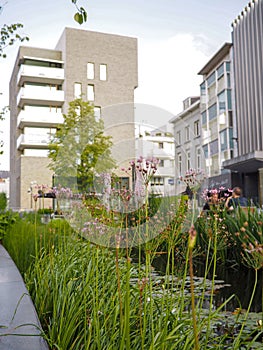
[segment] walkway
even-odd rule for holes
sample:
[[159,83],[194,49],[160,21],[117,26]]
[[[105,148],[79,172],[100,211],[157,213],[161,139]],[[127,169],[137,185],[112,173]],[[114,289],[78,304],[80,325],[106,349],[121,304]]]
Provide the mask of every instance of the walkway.
[[7,252],[1,244],[0,246],[0,350],[49,350],[47,344],[40,335],[40,323],[34,306],[26,288],[23,280],[15,264]]

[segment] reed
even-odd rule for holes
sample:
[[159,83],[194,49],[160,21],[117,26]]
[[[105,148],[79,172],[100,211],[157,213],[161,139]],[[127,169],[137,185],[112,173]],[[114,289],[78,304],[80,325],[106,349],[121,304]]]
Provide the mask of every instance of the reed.
[[[231,324],[225,325],[225,307],[231,298],[227,300],[218,307],[214,303],[215,282],[217,265],[223,262],[221,251],[226,251],[225,259],[227,260],[231,243],[234,248],[239,247],[240,259],[258,270],[262,268],[261,241],[262,227],[259,216],[234,218],[226,217],[224,223],[216,216],[210,220],[194,222],[196,233],[193,245],[184,227],[186,206],[169,207],[175,217],[166,224],[158,235],[134,249],[119,246],[117,239],[115,247],[103,247],[90,242],[75,231],[63,220],[53,221],[46,225],[41,224],[37,217],[33,221],[26,218],[17,221],[5,235],[4,244],[22,272],[38,313],[46,337],[51,349],[71,350],[98,349],[180,349],[221,349],[225,348],[234,349],[249,345],[251,349],[260,345],[261,329],[251,327],[251,337],[247,329],[249,311],[242,317],[231,318]],[[201,281],[195,278],[195,263],[204,257],[204,277]],[[121,228],[128,228],[127,214],[119,223]],[[165,265],[162,271],[155,270],[161,257]],[[206,278],[210,272],[212,277],[209,287]],[[139,220],[144,220],[143,213],[137,213]],[[206,304],[208,289],[210,294],[208,308]],[[205,249],[205,255],[200,248],[201,242]]]

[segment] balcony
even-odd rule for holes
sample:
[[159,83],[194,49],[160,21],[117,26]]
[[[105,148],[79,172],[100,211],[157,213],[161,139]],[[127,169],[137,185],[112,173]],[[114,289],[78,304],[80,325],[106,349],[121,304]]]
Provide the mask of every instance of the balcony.
[[21,110],[21,111],[18,116],[17,121],[17,127],[21,129],[28,126],[33,127],[55,127],[59,124],[63,124],[64,120],[63,115],[61,112],[47,111],[42,111],[44,110],[38,111],[36,107],[35,110]]
[[60,90],[56,90],[55,88],[47,86],[48,87],[30,85],[22,88],[21,88],[19,93],[17,97],[17,105],[21,108],[23,108],[25,104],[40,104],[48,106],[50,105],[55,106],[62,106],[64,101],[64,91]]
[[27,134],[22,134],[18,137],[17,142],[17,149],[21,151],[25,149],[47,149],[50,141],[50,137],[49,135],[39,134],[31,134],[25,135]]
[[157,176],[170,177],[174,177],[175,175],[175,168],[173,167],[161,167],[157,166],[157,171],[155,175]]
[[53,84],[61,84],[64,80],[64,69],[62,68],[45,67],[37,66],[26,65],[22,64],[18,73],[17,82],[18,85],[21,86],[26,82],[40,82],[45,83],[45,82]]

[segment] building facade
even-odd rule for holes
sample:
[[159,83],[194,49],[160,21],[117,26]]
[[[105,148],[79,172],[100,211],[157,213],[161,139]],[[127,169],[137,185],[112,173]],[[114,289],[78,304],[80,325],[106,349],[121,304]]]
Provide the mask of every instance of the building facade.
[[192,169],[199,170],[204,169],[204,160],[201,142],[201,128],[200,105],[200,97],[188,97],[183,102],[183,111],[170,120],[173,126],[173,131],[175,143],[175,184],[177,193],[184,191],[185,187],[184,183],[180,181],[180,177],[183,176]]
[[263,140],[262,136],[263,132],[263,71],[263,0],[252,0],[248,4],[232,23],[233,60],[235,92],[236,107],[237,143],[237,153],[234,158],[224,162],[224,167],[234,172],[238,173],[240,183],[243,188],[244,194],[248,197],[252,197],[257,204],[263,205]]
[[169,130],[169,125],[153,130],[146,130],[140,133],[136,138],[136,154],[138,159],[141,155],[145,159],[150,159],[155,158],[159,160],[157,171],[152,178],[150,184],[151,188],[150,189],[152,193],[157,194],[163,196],[175,195],[174,171],[175,167],[174,156],[174,147],[175,145],[172,130]]
[[63,114],[67,113],[68,103],[79,97],[93,104],[95,113],[104,120],[106,134],[111,135],[115,145],[126,139],[129,140],[129,146],[123,147],[123,153],[117,155],[122,163],[135,156],[134,133],[134,113],[133,109],[134,91],[138,84],[137,51],[137,39],[123,36],[66,28],[54,50],[20,46],[10,82],[10,208],[15,209],[33,209],[32,192],[35,184],[53,186],[54,175],[48,167],[50,161],[48,157],[48,144],[57,127],[63,122]]
[[202,148],[205,160],[205,170],[209,180],[209,184],[215,185],[216,183],[227,186],[231,186],[231,176],[230,171],[223,168],[223,161],[233,158],[237,151],[236,149],[235,112],[235,106],[233,96],[232,43],[225,43],[213,56],[200,71],[198,74],[203,75],[203,81],[200,86],[200,103],[202,144]]

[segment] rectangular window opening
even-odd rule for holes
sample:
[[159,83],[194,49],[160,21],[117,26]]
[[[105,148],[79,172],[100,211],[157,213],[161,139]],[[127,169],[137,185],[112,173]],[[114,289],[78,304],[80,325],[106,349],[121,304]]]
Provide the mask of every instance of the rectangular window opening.
[[100,80],[105,81],[107,80],[107,65],[105,64],[100,64]]

